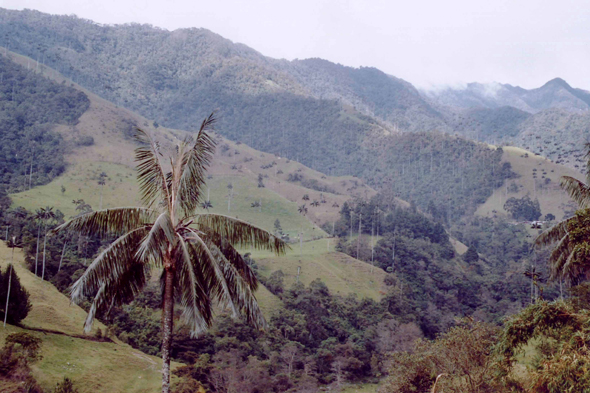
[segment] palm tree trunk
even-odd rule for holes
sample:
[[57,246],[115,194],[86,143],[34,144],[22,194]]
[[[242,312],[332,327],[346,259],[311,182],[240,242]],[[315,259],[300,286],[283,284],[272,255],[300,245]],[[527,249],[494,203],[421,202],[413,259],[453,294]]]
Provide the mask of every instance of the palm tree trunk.
[[38,257],[39,249],[39,245],[40,231],[41,223],[39,223],[38,230],[37,243],[36,250],[35,267],[35,275],[37,276]]
[[99,210],[102,210],[102,206],[103,192],[103,185],[101,185],[100,190],[100,197]]
[[165,261],[165,283],[163,305],[163,320],[162,357],[162,393],[170,393],[170,351],[172,340],[173,319],[174,299],[173,293],[174,285],[174,272],[173,270],[170,256],[167,256],[168,261]]
[[13,264],[14,249],[14,245],[13,243],[11,261],[9,272],[9,280],[7,292],[7,297],[5,309],[4,326],[5,329],[6,327],[7,318],[8,312],[9,299],[11,288],[11,283]]
[[42,271],[42,281],[44,281],[45,266],[46,256],[46,246],[47,234],[47,230],[45,233],[44,239],[43,252]]
[[65,241],[63,246],[58,269],[58,273],[60,272],[64,256],[67,243],[67,241]]

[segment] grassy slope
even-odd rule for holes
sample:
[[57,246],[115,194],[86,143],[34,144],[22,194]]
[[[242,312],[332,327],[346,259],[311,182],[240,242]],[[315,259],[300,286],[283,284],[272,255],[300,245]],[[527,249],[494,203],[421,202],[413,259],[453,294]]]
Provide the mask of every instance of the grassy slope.
[[[96,342],[74,337],[84,334],[82,328],[86,314],[80,307],[70,304],[69,300],[48,282],[42,282],[25,268],[23,254],[18,248],[14,253],[15,269],[23,286],[30,292],[33,308],[22,324],[27,327],[50,329],[65,333],[63,335],[25,330],[43,339],[42,353],[43,359],[33,365],[35,377],[44,388],[51,389],[65,376],[72,378],[81,392],[152,392],[157,390],[161,382],[160,370],[161,362],[157,358],[143,354],[127,345],[119,343]],[[11,257],[11,251],[1,241],[0,246],[0,264],[4,269]],[[7,324],[7,329],[0,329],[0,343],[10,333],[24,330]],[[100,327],[103,332],[107,329],[98,322],[94,327]]]
[[292,248],[285,257],[278,258],[272,256],[269,252],[255,250],[251,251],[253,257],[257,262],[263,275],[268,276],[276,270],[282,270],[285,275],[285,284],[287,288],[297,280],[298,267],[301,266],[299,278],[305,285],[320,277],[328,286],[332,293],[343,295],[354,293],[361,297],[369,297],[377,300],[381,298],[384,288],[384,280],[386,273],[382,270],[338,252],[334,251],[334,239],[321,239],[314,241],[305,242],[301,244],[292,244]]
[[[504,152],[502,160],[511,163],[513,171],[521,176],[508,181],[508,186],[513,183],[518,186],[518,192],[512,193],[507,191],[506,187],[498,188],[479,209],[475,213],[483,216],[508,215],[503,206],[507,199],[511,197],[521,198],[528,194],[532,200],[538,198],[543,216],[549,213],[554,214],[558,220],[562,219],[565,211],[575,209],[575,205],[559,185],[559,178],[564,175],[572,176],[583,180],[583,175],[572,169],[555,163],[541,156],[536,156],[532,153],[518,147],[503,147]],[[550,184],[545,184],[545,178],[551,179]],[[534,169],[536,169],[537,179],[533,178]],[[528,153],[528,158],[523,156]],[[544,170],[547,175],[542,175]]]

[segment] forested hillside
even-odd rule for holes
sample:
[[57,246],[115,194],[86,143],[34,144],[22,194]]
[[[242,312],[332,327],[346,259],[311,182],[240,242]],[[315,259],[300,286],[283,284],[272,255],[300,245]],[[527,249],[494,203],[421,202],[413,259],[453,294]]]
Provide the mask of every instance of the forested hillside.
[[55,124],[75,124],[89,106],[89,101],[85,94],[70,87],[52,82],[41,76],[16,64],[0,55],[0,117],[2,124],[0,128],[0,185],[11,191],[29,189],[33,186],[47,183],[65,170],[64,154],[66,149],[64,140],[54,129]]

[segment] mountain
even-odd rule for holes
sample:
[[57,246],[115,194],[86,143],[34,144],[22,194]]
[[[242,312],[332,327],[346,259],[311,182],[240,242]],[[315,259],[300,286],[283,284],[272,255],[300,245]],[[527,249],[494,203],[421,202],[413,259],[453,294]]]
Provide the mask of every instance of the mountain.
[[528,90],[520,87],[507,84],[493,83],[486,84],[476,83],[470,83],[462,88],[447,87],[443,89],[423,90],[424,95],[442,105],[461,109],[484,108],[493,109],[508,106],[530,113],[536,113],[548,109],[556,108],[574,112],[587,111],[590,107],[590,92],[584,90],[571,87],[567,82],[560,78],[554,78],[538,88]]

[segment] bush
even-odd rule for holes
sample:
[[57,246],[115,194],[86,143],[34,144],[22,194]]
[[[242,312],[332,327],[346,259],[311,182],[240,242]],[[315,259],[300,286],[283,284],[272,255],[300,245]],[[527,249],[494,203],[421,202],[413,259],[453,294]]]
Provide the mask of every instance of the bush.
[[74,386],[73,381],[66,377],[65,377],[63,381],[62,382],[58,382],[54,391],[54,393],[78,393],[78,391]]

